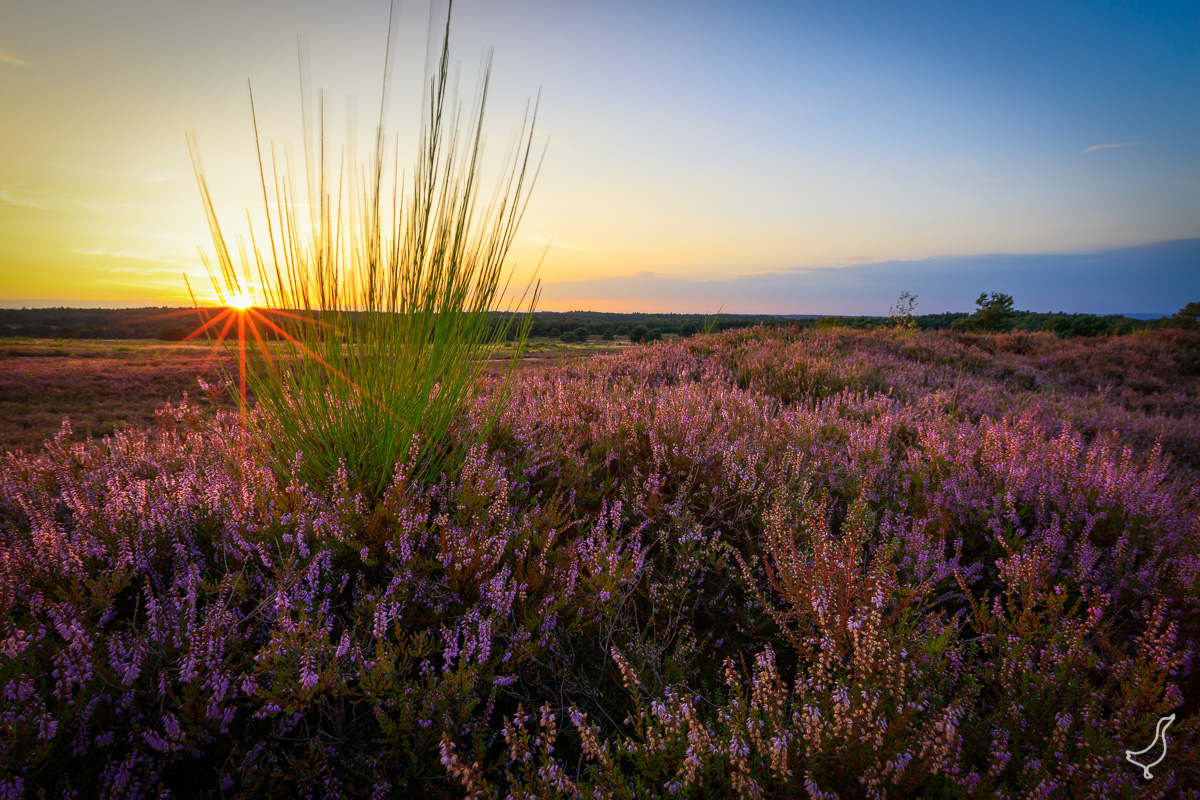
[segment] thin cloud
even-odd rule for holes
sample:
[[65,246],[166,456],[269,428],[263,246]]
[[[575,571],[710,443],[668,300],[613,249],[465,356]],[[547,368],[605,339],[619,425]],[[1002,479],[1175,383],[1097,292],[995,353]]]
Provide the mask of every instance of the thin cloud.
[[15,66],[28,66],[31,62],[23,59],[14,54],[10,51],[0,47],[0,64],[5,64]]
[[164,170],[153,172],[135,172],[120,170],[114,170],[61,162],[37,160],[35,163],[55,168],[76,175],[142,181],[152,183],[159,183],[173,180],[178,177],[178,173],[174,171]]
[[137,204],[129,203],[116,204],[103,202],[85,197],[68,197],[32,194],[10,186],[0,186],[0,204],[10,205],[48,211],[75,211],[80,209],[108,216],[120,216],[133,209],[137,208]]
[[551,239],[547,237],[534,235],[522,234],[522,238],[531,242],[556,248],[561,248],[574,251],[589,251],[590,248],[585,247]]
[[1105,143],[1094,145],[1085,149],[1084,153],[1089,153],[1094,151],[1106,149],[1128,147],[1137,145],[1139,142],[1126,142],[1124,143]]
[[[181,267],[193,267],[194,263],[166,254],[125,249],[115,250],[104,248],[72,248],[64,248],[68,252],[83,256],[102,257],[113,259],[130,259],[144,262]],[[105,268],[113,272],[145,272],[145,267],[125,267],[108,265]],[[176,273],[168,273],[172,276]]]
[[7,187],[0,187],[0,203],[17,206],[39,209],[45,209],[47,205],[33,198],[19,196]]

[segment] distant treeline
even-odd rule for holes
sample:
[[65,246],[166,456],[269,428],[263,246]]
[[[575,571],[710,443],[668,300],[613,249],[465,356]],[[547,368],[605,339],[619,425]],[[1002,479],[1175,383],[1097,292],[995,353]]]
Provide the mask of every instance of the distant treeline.
[[[0,336],[84,339],[156,339],[168,341],[182,340],[200,327],[211,316],[202,317],[193,309],[166,308],[88,309],[57,307],[26,309],[0,309]],[[767,315],[739,315],[717,316],[674,314],[628,314],[597,312],[535,312],[529,335],[537,338],[638,336],[644,330],[646,340],[661,338],[664,334],[689,335],[706,329],[721,330],[758,325],[788,325],[796,320]],[[501,324],[510,315],[496,314],[496,323]]]
[[652,341],[660,339],[665,335],[688,336],[707,330],[717,331],[761,325],[774,327],[792,324],[796,320],[772,315],[733,315],[657,314],[572,311],[568,312],[536,312],[530,329],[530,337],[558,339],[565,341],[580,341],[594,337],[607,340],[623,337],[636,341]]
[[180,340],[201,325],[196,310],[164,307],[110,309],[55,307],[27,309],[0,309],[0,336],[85,339],[153,339]]
[[[60,308],[0,309],[0,336],[84,339],[156,339],[168,341],[182,340],[202,325],[202,318],[195,310],[171,308],[90,309]],[[715,316],[676,314],[627,314],[596,312],[535,312],[529,335],[537,338],[574,339],[589,337],[627,337],[654,340],[666,334],[687,335],[708,329],[723,330],[754,325],[787,325],[795,320],[767,315],[739,315]],[[496,314],[498,325],[509,315]]]
[[[957,312],[913,316],[912,321],[918,330],[936,330],[949,329],[985,332],[1004,332],[1021,331],[1026,332],[1049,331],[1063,338],[1083,336],[1124,335],[1140,331],[1179,326],[1174,317],[1146,320],[1135,319],[1118,315],[1070,314],[1060,312],[1046,313],[1026,311],[1014,311],[1009,324],[998,328],[975,328],[970,324],[979,315]],[[861,329],[885,328],[894,326],[894,320],[887,317],[861,317],[825,317],[815,321],[818,326],[845,327]]]
[[[1144,321],[1117,315],[1046,313],[1013,310],[1008,295],[992,295],[992,301],[983,303],[975,313],[956,312],[885,317],[873,316],[813,316],[658,314],[599,312],[535,312],[529,334],[534,338],[579,341],[594,338],[609,340],[620,337],[638,341],[653,341],[668,336],[689,336],[707,330],[723,330],[756,326],[843,327],[869,329],[901,326],[922,330],[955,329],[971,331],[1050,331],[1061,337],[1118,335],[1169,327],[1196,328],[1200,317],[1200,303],[1190,303],[1174,316]],[[202,320],[194,310],[169,308],[87,309],[64,308],[0,309],[0,336],[85,339],[153,339],[178,342],[200,326]],[[497,314],[497,325],[507,316]]]
[[536,312],[530,335],[540,338],[629,336],[637,340],[639,329],[644,329],[651,340],[670,334],[688,336],[706,329],[721,330],[754,326],[844,327],[859,329],[889,328],[904,325],[921,330],[953,329],[978,332],[1035,331],[1050,331],[1063,338],[1083,336],[1118,335],[1169,327],[1196,327],[1196,316],[1194,308],[1190,316],[1184,310],[1174,316],[1160,319],[1142,320],[1116,315],[1049,313],[1010,310],[998,313],[993,309],[985,308],[972,314],[961,312],[919,315],[904,318],[873,316],[792,316],[746,315],[713,316],[678,314],[628,314],[589,312]]

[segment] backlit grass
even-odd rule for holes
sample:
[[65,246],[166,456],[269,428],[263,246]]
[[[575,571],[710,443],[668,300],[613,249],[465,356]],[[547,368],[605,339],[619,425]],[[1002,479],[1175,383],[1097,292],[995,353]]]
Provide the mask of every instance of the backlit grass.
[[[344,468],[369,497],[379,497],[414,445],[420,453],[418,472],[454,471],[465,450],[452,448],[447,434],[486,366],[485,356],[508,338],[508,325],[517,325],[508,366],[519,358],[528,331],[529,315],[495,326],[490,315],[508,297],[503,265],[539,166],[533,155],[533,118],[527,118],[489,203],[480,201],[480,157],[490,64],[486,67],[470,114],[448,104],[449,18],[437,68],[430,82],[416,162],[406,183],[388,157],[382,112],[373,155],[367,164],[345,164],[334,174],[322,123],[315,144],[308,137],[312,121],[306,122],[306,186],[294,184],[272,150],[269,171],[259,155],[267,229],[264,238],[240,249],[240,264],[236,264],[216,216],[194,138],[191,142],[198,183],[212,233],[216,264],[209,265],[215,288],[230,311],[218,335],[229,335],[239,349],[238,383],[256,397],[257,411],[246,416],[259,437],[272,443],[277,466],[285,470],[297,459],[302,480],[321,485]],[[281,356],[265,344],[264,334],[283,338],[287,352]],[[519,300],[532,312],[538,291],[530,285]],[[503,402],[503,392],[494,399],[497,411]],[[267,186],[276,188],[273,204]]]

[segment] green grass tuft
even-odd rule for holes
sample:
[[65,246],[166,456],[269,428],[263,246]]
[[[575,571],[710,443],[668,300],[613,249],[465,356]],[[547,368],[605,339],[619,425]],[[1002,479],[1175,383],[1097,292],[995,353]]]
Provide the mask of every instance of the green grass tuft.
[[[502,268],[541,163],[532,157],[536,104],[507,155],[491,202],[478,203],[482,134],[491,62],[487,57],[471,113],[465,118],[448,98],[449,13],[436,73],[429,77],[417,157],[410,181],[399,177],[398,160],[387,178],[384,121],[388,79],[385,68],[384,96],[373,156],[367,164],[342,163],[333,193],[321,114],[318,152],[311,145],[311,102],[304,101],[307,185],[302,192],[273,159],[269,182],[255,123],[269,250],[251,236],[250,254],[239,237],[240,271],[236,268],[216,217],[193,135],[188,141],[212,235],[218,266],[205,259],[216,290],[227,304],[253,290],[259,306],[237,314],[238,340],[245,353],[240,379],[256,400],[257,410],[246,419],[272,447],[278,466],[286,471],[298,460],[300,477],[312,485],[325,485],[344,465],[353,484],[371,498],[378,498],[394,478],[396,464],[416,458],[423,474],[453,473],[467,442],[450,436],[455,420],[474,393],[490,351],[503,345],[516,325],[504,385],[524,347],[540,287],[531,283],[515,303],[508,295]],[[493,314],[507,301],[507,310],[527,308],[525,315]],[[507,394],[492,395],[497,414]],[[275,185],[274,209],[267,187]]]

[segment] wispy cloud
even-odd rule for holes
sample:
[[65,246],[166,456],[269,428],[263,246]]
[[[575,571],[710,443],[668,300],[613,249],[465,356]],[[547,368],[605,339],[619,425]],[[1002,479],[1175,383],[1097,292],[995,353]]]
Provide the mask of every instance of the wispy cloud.
[[153,260],[145,255],[125,249],[114,251],[104,248],[66,248],[67,252],[88,256],[105,256],[115,258],[131,258],[143,260]]
[[[875,261],[877,257],[871,256],[850,256],[842,258],[835,263],[838,265],[852,265],[850,266],[860,265]],[[786,272],[796,273],[798,272],[803,273],[810,272],[817,269],[830,268],[827,266],[794,266],[785,268]],[[769,273],[746,273],[743,277],[749,277],[758,274],[767,274]]]
[[[77,248],[71,247],[64,250],[78,255],[116,259],[129,259],[156,264],[190,268],[195,266],[193,263],[169,254],[141,251],[126,249],[113,250],[101,247],[97,248]],[[145,273],[145,267],[123,267],[110,265],[105,268],[113,272],[132,272]],[[173,271],[170,275],[177,277]]]
[[91,198],[34,194],[15,186],[0,186],[0,204],[4,204],[47,211],[68,212],[82,210],[112,217],[125,215],[130,211],[137,208],[137,204],[127,203],[108,203]]
[[1104,143],[1091,146],[1085,149],[1084,153],[1088,153],[1099,150],[1115,148],[1120,148],[1134,146],[1141,143],[1137,142],[1126,142],[1122,143]]
[[25,66],[30,65],[30,62],[16,55],[11,51],[4,48],[0,48],[0,64],[5,64],[13,66]]
[[7,187],[0,187],[0,203],[17,206],[41,209],[45,209],[46,205],[34,198],[20,196]]
[[[165,266],[179,267],[179,269],[195,269],[196,259],[188,260],[172,253],[149,251],[136,251],[136,249],[110,249],[106,247],[66,247],[66,252],[81,255],[87,255],[91,258],[116,259],[127,259],[160,267]],[[102,267],[110,272],[135,272],[139,275],[152,275],[155,271],[154,266],[147,267],[142,265],[121,266],[110,261]],[[179,278],[179,272],[162,272],[173,279]]]
[[559,248],[576,251],[587,251],[591,249],[586,247],[550,239],[544,236],[540,236],[523,234],[523,238],[532,242],[543,245],[549,245],[550,247]]
[[167,170],[160,170],[153,172],[148,172],[106,169],[83,165],[52,161],[35,160],[34,163],[56,168],[74,175],[92,177],[113,178],[158,183],[174,180],[178,177],[178,172]]

